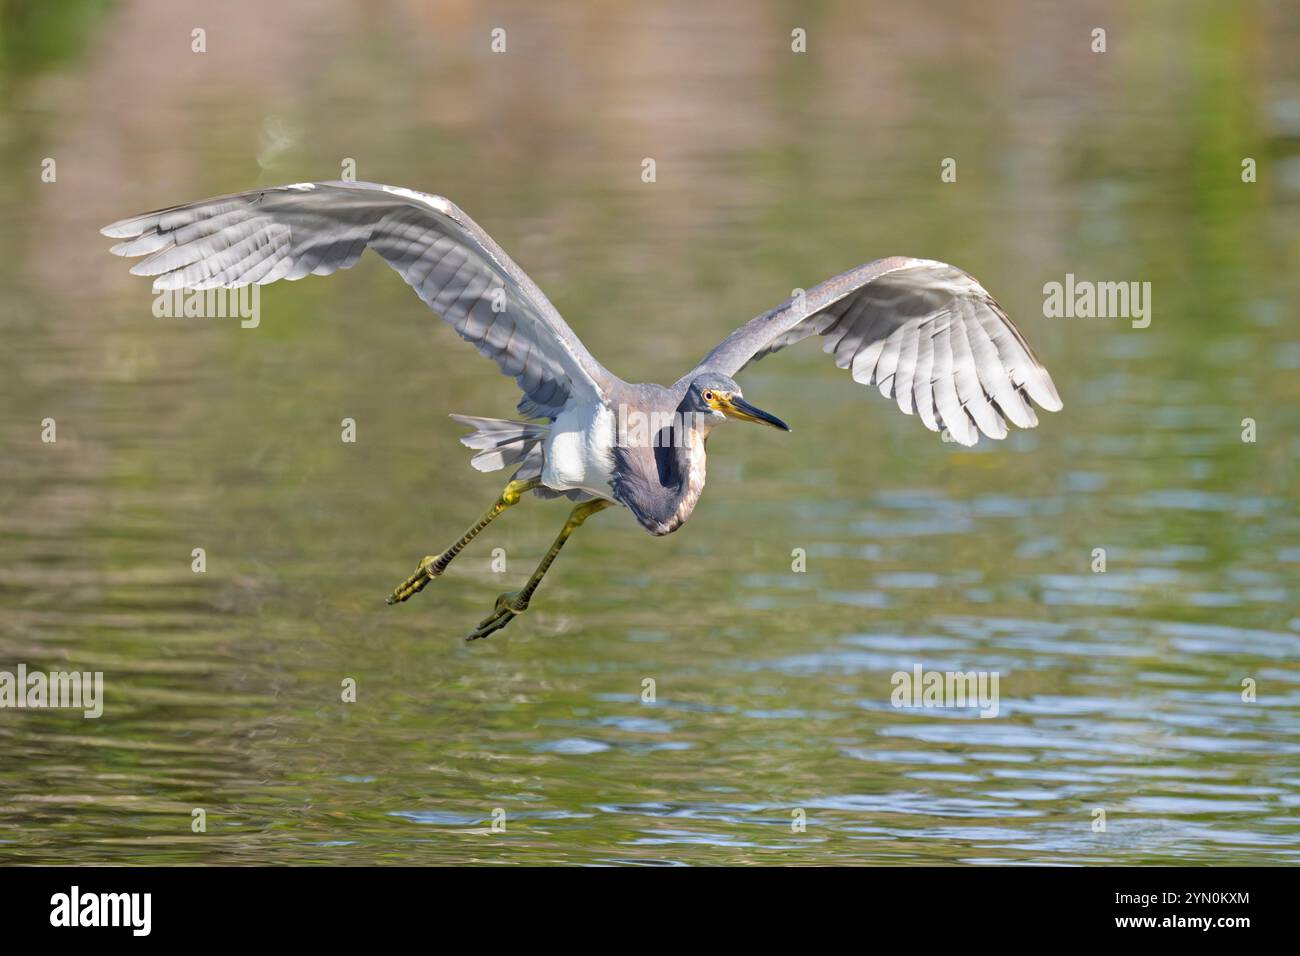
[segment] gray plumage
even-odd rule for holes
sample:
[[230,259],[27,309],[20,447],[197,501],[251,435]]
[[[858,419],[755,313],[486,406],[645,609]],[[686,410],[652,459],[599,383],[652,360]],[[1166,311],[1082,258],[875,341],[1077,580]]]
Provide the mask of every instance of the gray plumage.
[[125,240],[110,250],[121,256],[148,256],[130,269],[133,275],[154,276],[154,290],[235,287],[328,274],[354,265],[366,247],[374,250],[410,284],[423,301],[521,387],[520,413],[530,417],[552,417],[572,398],[595,400],[600,394],[595,380],[608,376],[533,282],[478,225],[447,199],[400,188],[368,183],[322,182],[268,188],[177,206],[116,222],[102,230],[105,235]]
[[964,445],[975,445],[980,432],[998,440],[1007,436],[1004,418],[1025,429],[1038,425],[1031,401],[1052,412],[1063,407],[1052,380],[1000,306],[973,277],[953,266],[931,260],[891,257],[860,266],[808,290],[802,301],[791,299],[740,327],[709,353],[683,381],[708,368],[735,375],[750,363],[816,333],[825,339],[824,350],[859,383],[876,385],[884,397],[894,399],[903,413],[916,413],[931,432],[947,429],[953,438]]
[[[517,409],[536,423],[452,416],[475,430],[461,440],[474,451],[472,466],[485,472],[517,465],[516,478],[538,478],[538,494],[605,498],[625,505],[652,534],[669,534],[689,518],[703,489],[708,431],[729,416],[785,428],[780,421],[747,404],[733,377],[751,363],[814,334],[856,382],[873,386],[932,431],[945,430],[959,443],[973,445],[981,433],[999,439],[1007,435],[1006,421],[1027,429],[1038,424],[1033,404],[1054,412],[1063,406],[1049,375],[996,301],[966,272],[940,262],[898,256],[874,261],[831,279],[738,327],[672,387],[624,382],[597,362],[534,283],[471,218],[445,198],[373,183],[324,182],[261,189],[166,209],[113,223],[102,232],[121,241],[111,249],[120,256],[147,256],[131,268],[133,274],[154,276],[155,289],[234,287],[330,273],[353,265],[367,247],[381,255],[437,314],[516,382],[522,393]],[[655,426],[634,440],[629,439],[628,414],[643,416]]]

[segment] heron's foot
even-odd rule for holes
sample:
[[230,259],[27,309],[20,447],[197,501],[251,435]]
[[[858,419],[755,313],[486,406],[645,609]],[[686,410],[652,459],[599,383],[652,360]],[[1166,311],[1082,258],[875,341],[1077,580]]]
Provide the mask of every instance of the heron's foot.
[[496,601],[494,612],[482,621],[479,625],[465,640],[470,641],[484,638],[505,627],[512,620],[527,609],[529,602],[527,597],[522,596],[522,592],[507,592],[500,595]]
[[405,601],[420,591],[433,580],[442,574],[444,567],[439,560],[441,556],[429,555],[422,559],[416,571],[388,595],[386,603],[390,605]]

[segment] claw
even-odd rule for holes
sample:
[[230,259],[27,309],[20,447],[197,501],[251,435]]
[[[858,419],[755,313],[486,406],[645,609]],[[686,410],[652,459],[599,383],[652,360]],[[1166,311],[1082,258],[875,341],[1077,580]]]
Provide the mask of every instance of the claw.
[[431,555],[424,558],[415,572],[389,594],[386,599],[386,604],[391,605],[405,601],[423,589],[430,582],[441,575],[442,570],[437,563],[437,557]]
[[415,573],[391,592],[387,599],[389,605],[403,602],[424,588],[428,583],[442,574],[453,559],[481,532],[507,508],[519,502],[524,493],[541,485],[540,478],[520,481],[513,480],[507,484],[495,504],[449,548],[439,556],[426,556],[421,562]]
[[483,620],[471,634],[466,637],[466,642],[484,638],[505,627],[517,616],[525,611],[528,606],[528,601],[520,598],[520,592],[507,592],[502,594],[497,598],[493,613]]

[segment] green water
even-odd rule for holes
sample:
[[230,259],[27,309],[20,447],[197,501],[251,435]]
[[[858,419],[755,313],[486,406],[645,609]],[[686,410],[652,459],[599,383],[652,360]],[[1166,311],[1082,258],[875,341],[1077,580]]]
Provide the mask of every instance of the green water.
[[[1284,3],[1039,5],[699,5],[381,4],[228,1],[0,6],[0,669],[103,671],[104,715],[0,709],[0,863],[1272,863],[1300,861],[1300,523],[1296,514],[1300,337],[1294,327],[1300,257],[1300,10]],[[130,277],[96,228],[142,209],[265,184],[338,177],[345,157],[362,178],[448,194],[529,270],[605,365],[630,380],[672,382],[735,324],[858,262],[898,253],[948,260],[974,273],[1001,300],[1052,372],[1066,406],[1033,430],[968,450],[946,443],[841,372],[810,342],[760,363],[741,376],[748,398],[792,423],[793,434],[729,424],[710,442],[709,489],[688,527],[655,540],[621,512],[604,512],[578,531],[525,616],[487,641],[460,640],[543,554],[567,505],[529,500],[493,525],[438,583],[397,609],[382,600],[423,555],[446,545],[495,498],[500,476],[474,473],[447,412],[508,417],[518,395],[371,256],[351,272],[263,289],[260,325],[154,318],[148,280]],[[894,709],[890,675],[915,667],[998,672],[1000,711]],[[1043,318],[1043,285],[1066,277],[1152,283],[1152,320]],[[493,27],[507,28],[508,53],[488,52]],[[1108,27],[1108,53],[1087,49],[1096,25]],[[808,30],[809,53],[789,52],[794,26]],[[190,30],[208,29],[208,53],[190,52]],[[1258,161],[1258,183],[1241,182],[1242,157]],[[943,158],[957,159],[957,182],[939,182]],[[43,158],[57,160],[57,182],[41,182]],[[356,420],[357,442],[340,441],[342,419]]]

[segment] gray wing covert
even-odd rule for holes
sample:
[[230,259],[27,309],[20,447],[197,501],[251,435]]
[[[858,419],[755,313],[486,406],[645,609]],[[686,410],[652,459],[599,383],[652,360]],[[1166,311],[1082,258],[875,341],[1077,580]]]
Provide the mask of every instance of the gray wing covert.
[[447,199],[402,188],[368,183],[324,182],[265,188],[168,208],[115,222],[101,231],[121,241],[111,251],[121,256],[146,256],[132,266],[132,274],[154,276],[154,290],[227,288],[328,274],[354,265],[366,248],[373,249],[462,337],[516,381],[523,394],[518,409],[531,417],[554,417],[572,396],[597,401],[609,373],[593,358],[538,287],[471,218]]
[[1038,425],[1033,403],[1054,412],[1063,406],[1051,378],[999,304],[973,277],[953,266],[930,260],[893,257],[869,263],[829,280],[741,326],[709,353],[688,378],[707,368],[734,375],[752,362],[815,334],[825,339],[824,350],[859,383],[875,386],[907,415],[915,412],[930,431],[944,430],[963,445],[974,445],[981,433],[1000,440],[1008,434],[1004,419],[1024,429]]

